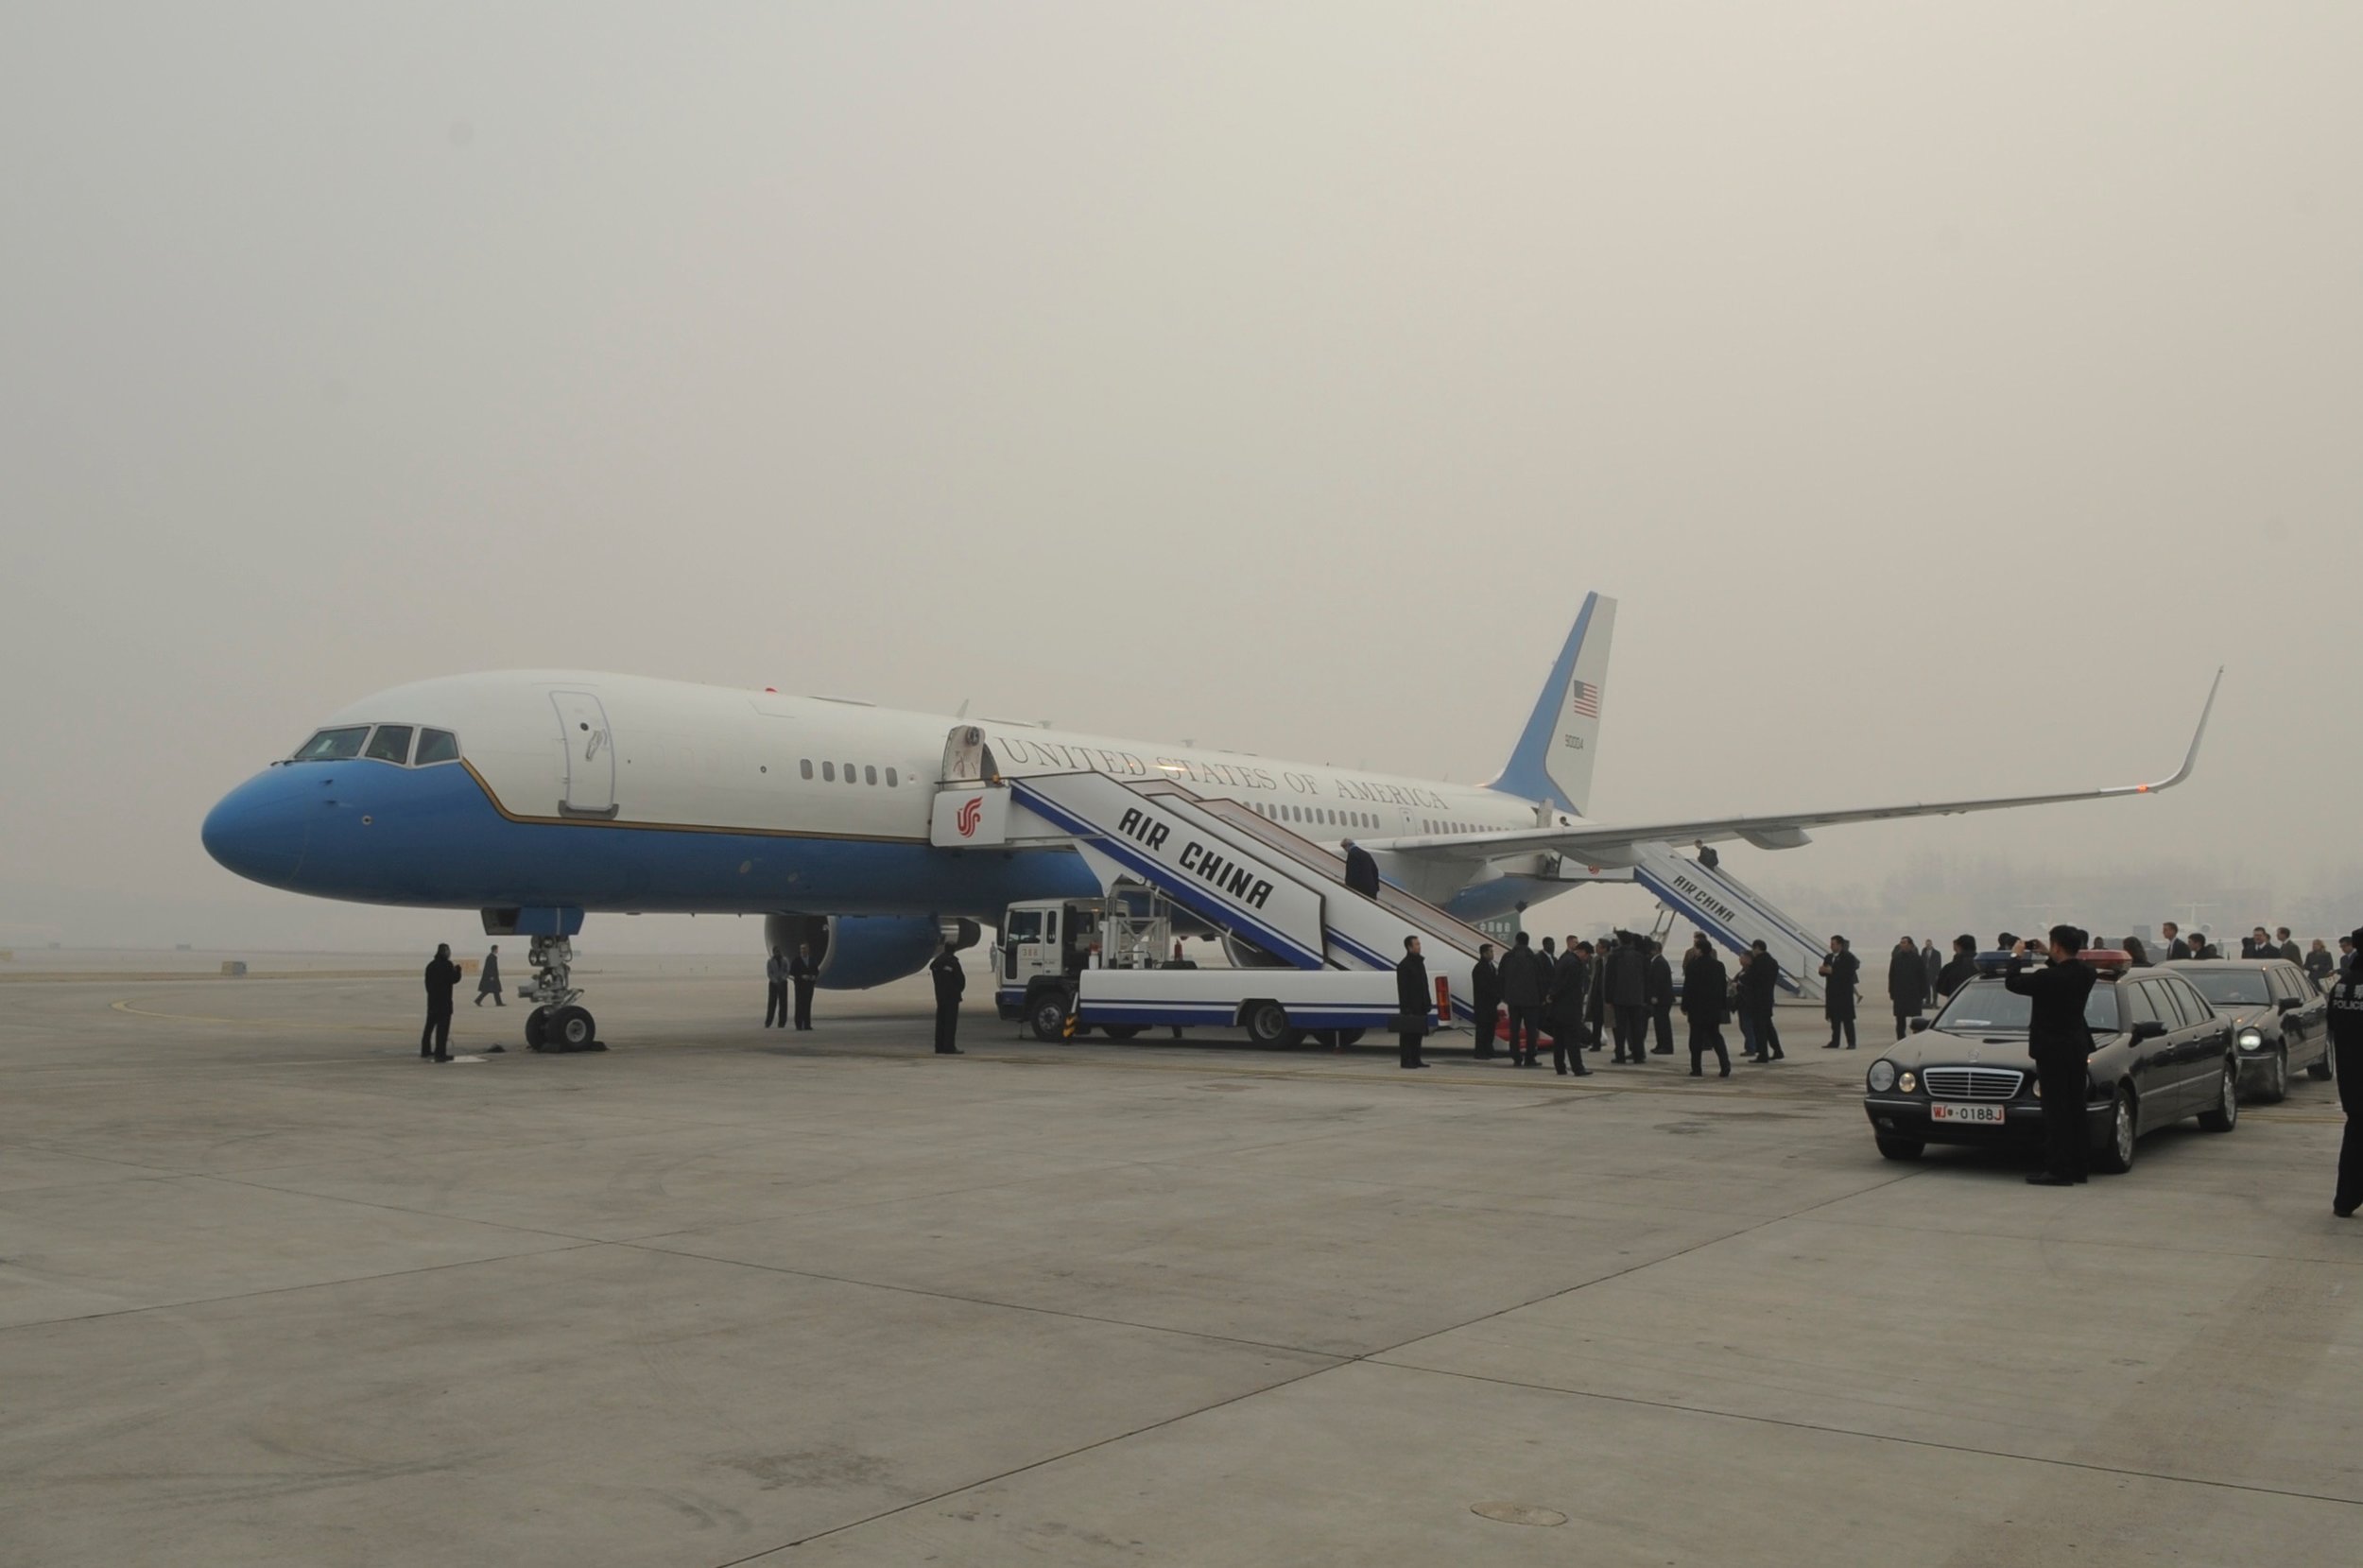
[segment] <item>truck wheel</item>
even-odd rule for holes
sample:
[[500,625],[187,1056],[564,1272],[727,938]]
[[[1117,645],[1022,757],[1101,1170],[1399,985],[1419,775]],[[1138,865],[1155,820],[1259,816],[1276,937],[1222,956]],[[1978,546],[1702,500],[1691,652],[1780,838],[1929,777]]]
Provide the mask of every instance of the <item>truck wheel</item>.
[[1142,1026],[1135,1025],[1100,1025],[1098,1029],[1111,1041],[1119,1042],[1130,1041],[1142,1033]]
[[1032,1032],[1037,1040],[1044,1042],[1058,1042],[1064,1040],[1068,1005],[1063,994],[1056,991],[1046,991],[1037,995],[1029,1006],[1028,1018]]
[[1355,1045],[1363,1037],[1366,1031],[1359,1027],[1337,1031],[1337,1042],[1339,1047],[1350,1047]]
[[1924,1151],[1924,1144],[1919,1140],[1875,1136],[1877,1150],[1886,1160],[1901,1162],[1911,1162],[1921,1159]]
[[1285,1008],[1275,1001],[1250,1002],[1244,1009],[1244,1025],[1251,1042],[1261,1046],[1277,1047],[1288,1042],[1291,1030]]
[[2130,1171],[2136,1156],[2139,1124],[2138,1107],[2127,1091],[2121,1087],[2115,1092],[2108,1142],[2094,1155],[2095,1167],[2107,1174],[2121,1175]]

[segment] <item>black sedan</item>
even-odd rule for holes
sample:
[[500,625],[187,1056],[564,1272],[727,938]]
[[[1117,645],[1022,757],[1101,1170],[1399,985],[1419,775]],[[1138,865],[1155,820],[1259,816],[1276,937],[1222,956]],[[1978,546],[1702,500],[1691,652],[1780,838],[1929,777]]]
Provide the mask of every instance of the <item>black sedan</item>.
[[2327,1033],[2328,1001],[2297,964],[2277,958],[2174,961],[2164,968],[2188,980],[2234,1029],[2243,1090],[2267,1102],[2284,1099],[2293,1069],[2303,1068],[2317,1080],[2328,1080],[2334,1072]]
[[[2083,1114],[2098,1170],[2117,1174],[2131,1168],[2141,1135],[2191,1116],[2209,1131],[2231,1131],[2237,1123],[2239,1071],[2233,1028],[2181,974],[2156,970],[2104,971],[2087,1004],[2086,1018],[2096,1040]],[[1874,1061],[1868,1070],[1865,1107],[1880,1153],[1891,1160],[1916,1160],[1929,1143],[2041,1147],[2045,1114],[2027,1041],[2030,998],[2009,991],[1998,975],[1985,974],[1962,984],[1936,1019]]]

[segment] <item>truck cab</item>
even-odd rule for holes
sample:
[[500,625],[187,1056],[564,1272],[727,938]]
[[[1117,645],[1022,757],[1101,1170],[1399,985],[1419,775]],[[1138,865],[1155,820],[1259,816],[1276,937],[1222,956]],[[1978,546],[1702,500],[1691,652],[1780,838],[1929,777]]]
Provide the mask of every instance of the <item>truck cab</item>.
[[[994,951],[996,1011],[1006,1021],[1027,1023],[1038,1040],[1053,1042],[1066,1038],[1078,977],[1086,968],[1149,969],[1165,965],[1173,950],[1172,922],[1164,899],[1148,889],[1123,885],[1108,898],[1025,901],[1006,907]],[[1126,1039],[1140,1032],[1135,1026],[1101,1025],[1110,1038]]]

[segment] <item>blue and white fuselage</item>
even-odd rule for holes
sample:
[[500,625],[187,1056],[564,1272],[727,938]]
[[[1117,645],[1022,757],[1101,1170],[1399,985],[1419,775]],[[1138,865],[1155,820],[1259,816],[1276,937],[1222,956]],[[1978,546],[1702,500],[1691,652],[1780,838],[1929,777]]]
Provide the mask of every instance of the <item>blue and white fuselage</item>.
[[[205,820],[204,844],[231,870],[270,886],[342,901],[449,908],[565,907],[588,911],[996,917],[1012,901],[1094,894],[1098,884],[1075,853],[932,848],[929,815],[955,718],[839,701],[589,672],[515,671],[437,679],[383,692],[340,711],[290,760],[270,767],[230,793]],[[989,723],[982,725],[1003,776],[1083,770],[1184,782],[1198,794],[1269,807],[1314,841],[1488,833],[1537,824],[1537,804],[1494,790],[1105,736]]]

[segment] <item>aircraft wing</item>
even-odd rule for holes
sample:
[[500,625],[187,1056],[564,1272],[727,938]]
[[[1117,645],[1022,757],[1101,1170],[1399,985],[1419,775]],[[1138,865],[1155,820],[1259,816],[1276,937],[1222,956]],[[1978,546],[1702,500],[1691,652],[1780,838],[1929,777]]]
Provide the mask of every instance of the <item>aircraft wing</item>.
[[2152,782],[2063,792],[1805,811],[1762,816],[1700,817],[1635,823],[1570,822],[1564,825],[1459,836],[1420,836],[1364,841],[1368,849],[1429,860],[1490,861],[1523,853],[1554,853],[1596,868],[1632,866],[1637,845],[1743,839],[1766,849],[1794,848],[1805,844],[1809,828],[1905,818],[1951,815],[2158,792],[2180,784],[2192,775],[2223,671],[2218,669],[2181,767],[2168,777]]

